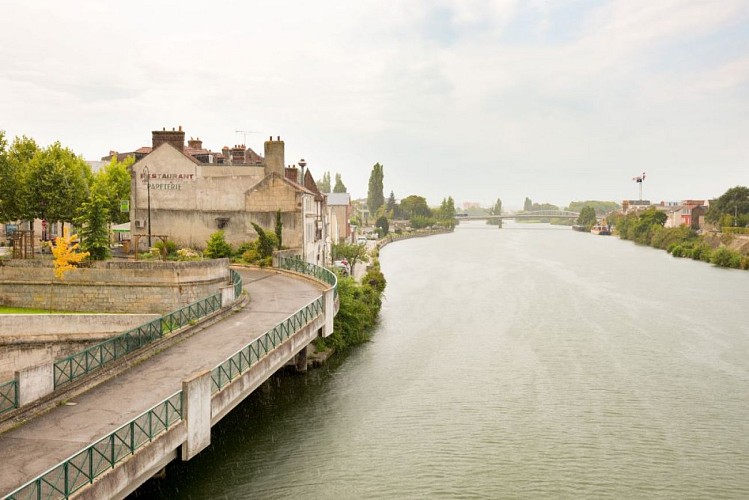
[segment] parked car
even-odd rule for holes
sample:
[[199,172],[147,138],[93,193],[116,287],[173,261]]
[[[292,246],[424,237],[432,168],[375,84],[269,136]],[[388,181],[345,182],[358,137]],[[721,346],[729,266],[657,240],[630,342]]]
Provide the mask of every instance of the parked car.
[[341,259],[343,260],[336,260],[334,263],[334,268],[340,270],[344,275],[348,276],[351,272],[350,267],[346,259]]

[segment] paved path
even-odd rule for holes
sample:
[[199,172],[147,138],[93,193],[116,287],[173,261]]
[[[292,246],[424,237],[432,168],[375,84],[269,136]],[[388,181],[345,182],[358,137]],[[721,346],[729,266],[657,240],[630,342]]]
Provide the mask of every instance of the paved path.
[[250,293],[251,303],[238,312],[139,364],[114,379],[102,384],[71,401],[74,405],[58,407],[17,428],[0,435],[0,496],[4,495],[69,457],[181,389],[181,381],[196,372],[212,368],[321,294],[323,288],[310,281],[294,278],[271,271],[241,270],[245,289]]

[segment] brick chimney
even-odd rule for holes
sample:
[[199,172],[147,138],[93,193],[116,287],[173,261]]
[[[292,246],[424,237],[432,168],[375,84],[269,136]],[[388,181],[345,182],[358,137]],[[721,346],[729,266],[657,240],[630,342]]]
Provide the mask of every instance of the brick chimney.
[[245,149],[244,145],[235,145],[231,150],[230,155],[231,153],[231,163],[237,165],[242,165],[246,163],[245,158]]
[[284,146],[284,141],[280,140],[280,136],[274,141],[271,136],[264,144],[265,162],[265,175],[267,175],[274,171],[283,177],[285,173]]
[[202,141],[198,138],[195,139],[191,138],[188,141],[188,146],[189,148],[198,149],[202,149]]
[[178,150],[182,152],[184,149],[185,134],[180,125],[178,131],[173,129],[167,132],[165,128],[160,131],[152,131],[152,148],[154,150],[162,144],[165,143],[169,143]]

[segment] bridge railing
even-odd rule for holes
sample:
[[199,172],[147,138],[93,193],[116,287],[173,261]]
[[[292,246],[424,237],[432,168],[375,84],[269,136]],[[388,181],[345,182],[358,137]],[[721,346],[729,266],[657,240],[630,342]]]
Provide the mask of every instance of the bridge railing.
[[236,271],[230,268],[230,273],[231,281],[234,287],[234,296],[235,300],[239,298],[242,294],[243,286],[241,275]]
[[213,369],[211,374],[212,382],[212,393],[217,392],[248,370],[255,364],[266,356],[296,332],[324,312],[322,296],[314,300],[284,320],[257,339],[244,347]]
[[183,418],[183,404],[182,391],[178,391],[156,405],[99,440],[10,493],[6,498],[11,500],[30,499],[52,499],[67,498],[78,490],[91,483],[98,477],[121,462],[168,429]]
[[19,403],[18,384],[16,380],[12,380],[7,382],[0,384],[0,415],[6,412],[14,409],[18,407]]
[[54,361],[54,384],[55,388],[70,382],[145,346],[169,333],[216,311],[221,308],[221,296],[219,292],[201,300],[197,301],[171,313],[127,331],[115,337],[106,340],[72,355]]
[[334,298],[338,297],[337,282],[337,275],[328,269],[305,261],[298,257],[292,257],[278,256],[278,267],[282,269],[294,271],[311,276],[319,280],[329,284],[334,288]]

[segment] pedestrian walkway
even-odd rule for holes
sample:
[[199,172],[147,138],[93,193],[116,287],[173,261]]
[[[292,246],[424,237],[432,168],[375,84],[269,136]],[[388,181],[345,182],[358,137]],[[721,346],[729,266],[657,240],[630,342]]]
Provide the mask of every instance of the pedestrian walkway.
[[322,294],[323,287],[310,280],[294,278],[272,270],[241,270],[244,287],[251,297],[249,305],[236,313],[137,365],[114,379],[110,380],[15,429],[0,435],[0,496],[4,496],[26,482],[33,479],[142,413],[181,389],[182,381],[197,372],[212,369],[231,355]]

